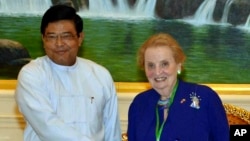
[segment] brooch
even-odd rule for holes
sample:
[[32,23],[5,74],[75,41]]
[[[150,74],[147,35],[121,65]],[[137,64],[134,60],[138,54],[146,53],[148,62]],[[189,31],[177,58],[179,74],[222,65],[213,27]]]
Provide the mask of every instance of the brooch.
[[201,100],[199,96],[197,96],[195,92],[192,92],[190,95],[190,97],[192,102],[190,106],[191,107],[197,109],[201,108],[200,107],[199,103],[200,105],[200,100]]

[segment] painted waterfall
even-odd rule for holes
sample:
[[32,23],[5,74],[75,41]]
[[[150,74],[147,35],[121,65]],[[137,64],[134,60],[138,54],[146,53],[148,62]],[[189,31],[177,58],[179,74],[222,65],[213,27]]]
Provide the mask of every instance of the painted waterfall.
[[[138,82],[147,81],[142,71],[137,68],[136,61],[136,53],[139,46],[151,35],[158,32],[166,32],[174,36],[180,43],[187,56],[186,62],[184,65],[184,71],[181,77],[191,82],[206,83],[250,83],[250,76],[249,72],[250,66],[249,60],[250,56],[250,41],[249,18],[243,25],[232,25],[227,21],[228,13],[234,0],[229,0],[225,6],[223,16],[219,22],[213,19],[213,11],[216,5],[216,0],[204,0],[193,15],[179,19],[166,20],[158,17],[155,12],[156,0],[137,0],[135,4],[131,7],[123,0],[117,0],[116,5],[107,0],[90,0],[88,9],[80,9],[79,13],[84,20],[84,25],[85,39],[79,55],[97,62],[106,67],[111,73],[115,81]],[[8,39],[20,42],[29,52],[32,59],[44,54],[42,47],[39,30],[41,15],[53,3],[49,0],[0,0],[0,39]],[[0,63],[0,79],[16,79],[17,74],[21,66],[14,66],[7,63]]]

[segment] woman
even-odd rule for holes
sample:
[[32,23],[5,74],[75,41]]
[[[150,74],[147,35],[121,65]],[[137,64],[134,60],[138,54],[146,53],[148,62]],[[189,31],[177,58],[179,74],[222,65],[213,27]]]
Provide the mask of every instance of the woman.
[[128,140],[131,141],[229,141],[229,127],[225,111],[222,102],[217,93],[210,88],[206,86],[185,82],[181,80],[177,77],[181,70],[185,59],[185,55],[180,46],[174,38],[167,34],[163,33],[159,33],[149,38],[140,48],[138,54],[138,63],[140,67],[144,69],[147,78],[152,88],[137,95],[134,99],[129,108],[128,123]]

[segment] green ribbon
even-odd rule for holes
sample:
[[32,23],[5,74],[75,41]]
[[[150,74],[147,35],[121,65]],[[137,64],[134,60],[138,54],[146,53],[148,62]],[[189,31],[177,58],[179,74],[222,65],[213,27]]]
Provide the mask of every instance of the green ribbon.
[[[166,120],[164,120],[164,121],[161,125],[159,129],[159,113],[157,105],[156,107],[156,121],[157,119],[156,124],[156,131],[155,133],[156,137],[156,141],[160,141],[160,139],[164,125]],[[178,83],[179,85],[178,79],[175,85],[169,101],[169,109],[170,107],[173,102],[176,92],[176,91],[178,87]]]

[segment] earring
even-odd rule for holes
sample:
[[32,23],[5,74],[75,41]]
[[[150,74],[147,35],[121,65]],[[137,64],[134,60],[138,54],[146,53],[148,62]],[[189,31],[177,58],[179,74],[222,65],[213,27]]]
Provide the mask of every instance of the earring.
[[181,74],[181,70],[178,70],[177,73],[179,76]]

